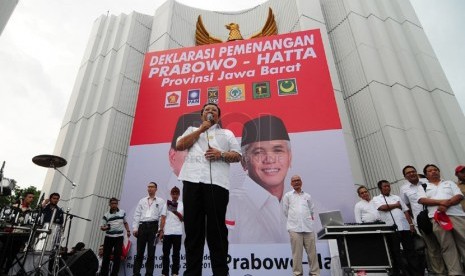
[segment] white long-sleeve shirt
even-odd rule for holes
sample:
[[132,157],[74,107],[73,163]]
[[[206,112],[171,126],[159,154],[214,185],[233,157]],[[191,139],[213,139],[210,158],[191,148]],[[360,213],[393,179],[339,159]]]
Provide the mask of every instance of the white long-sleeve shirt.
[[356,203],[356,204],[354,208],[355,219],[357,223],[360,223],[373,222],[377,220],[381,220],[379,213],[374,204],[373,199],[369,202],[363,199]]
[[134,214],[133,220],[132,227],[135,232],[139,227],[139,223],[144,222],[159,221],[163,211],[165,204],[165,200],[156,196],[152,201],[148,196],[143,198],[139,201]]
[[284,213],[287,218],[287,227],[288,231],[297,232],[313,232],[313,224],[314,220],[313,216],[314,204],[312,201],[310,194],[306,193],[302,191],[299,193],[294,190],[286,193],[283,198],[283,209]]
[[[214,184],[229,190],[229,172],[230,164],[222,160],[209,161],[204,156],[209,147],[215,148],[221,151],[233,151],[241,154],[241,150],[236,138],[230,130],[221,128],[215,123],[208,131],[201,133],[198,139],[188,151],[188,154],[181,169],[179,176],[179,180],[187,181],[195,183],[210,183],[210,180]],[[197,130],[199,128],[193,127],[189,127],[182,136],[178,137],[177,141]],[[207,133],[208,135],[208,143],[207,140]],[[211,180],[210,178],[210,171],[211,173]]]

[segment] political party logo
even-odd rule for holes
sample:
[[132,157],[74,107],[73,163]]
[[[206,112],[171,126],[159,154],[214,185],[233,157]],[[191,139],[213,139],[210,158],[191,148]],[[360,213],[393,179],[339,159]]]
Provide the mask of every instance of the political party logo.
[[178,107],[180,106],[181,98],[181,91],[172,91],[166,93],[165,104],[165,108],[171,108]]
[[219,88],[217,87],[209,87],[207,91],[208,97],[207,102],[209,103],[213,103],[218,104],[219,92]]
[[200,105],[200,89],[191,89],[193,90],[188,90],[187,105],[187,106],[191,106]]
[[284,79],[282,80],[278,80],[278,95],[281,96],[294,95],[298,94],[297,86],[296,83],[296,79]]
[[237,84],[239,85],[234,85],[226,86],[225,91],[226,89],[226,102],[243,101],[245,100],[245,85],[243,84]]
[[271,97],[270,86],[269,82],[260,82],[256,83],[253,83],[253,98],[256,99],[269,98]]

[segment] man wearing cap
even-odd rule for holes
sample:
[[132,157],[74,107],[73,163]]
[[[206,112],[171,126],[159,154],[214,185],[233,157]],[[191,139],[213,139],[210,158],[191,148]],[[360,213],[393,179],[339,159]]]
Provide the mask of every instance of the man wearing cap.
[[[465,196],[465,165],[458,165],[455,170],[455,174],[457,177],[457,185],[461,191],[464,196]],[[462,207],[462,208],[465,212],[465,199],[463,199],[460,203]]]
[[433,227],[433,232],[438,240],[442,250],[442,255],[448,271],[449,275],[465,275],[462,268],[461,259],[465,259],[465,213],[462,209],[459,203],[463,198],[463,194],[455,183],[451,181],[441,179],[440,170],[435,164],[429,164],[424,167],[423,172],[428,180],[426,191],[420,190],[419,203],[423,204],[428,206],[428,216],[432,219]]
[[284,193],[284,183],[292,158],[289,135],[281,119],[272,115],[265,115],[246,122],[243,127],[241,144],[243,157],[242,166],[248,174],[242,189],[234,190],[231,194],[231,203],[228,208],[227,223],[230,230],[230,242],[235,243],[289,243],[289,235],[286,229],[286,219],[282,210],[281,200]]
[[[423,205],[418,202],[420,193],[419,190],[424,190],[423,186],[426,188],[427,184],[421,182],[417,173],[416,168],[410,165],[408,165],[403,168],[402,172],[407,182],[400,187],[400,196],[410,209],[413,215],[412,220],[418,230],[416,218],[423,209]],[[447,275],[447,273],[443,259],[441,255],[441,248],[436,238],[433,233],[425,233],[420,230],[421,234],[426,246],[426,251],[430,272],[432,272],[436,275]]]
[[232,131],[221,128],[218,124],[221,113],[220,107],[213,103],[206,103],[201,110],[202,123],[199,128],[190,126],[177,140],[176,150],[189,150],[180,172],[179,177],[183,182],[184,223],[186,236],[185,240],[186,260],[186,267],[185,276],[193,276],[202,275],[202,269],[203,251],[206,237],[209,249],[213,274],[217,276],[226,276],[229,272],[227,261],[228,255],[228,231],[225,224],[225,218],[229,197],[229,175],[230,163],[239,162],[241,158],[239,145]]

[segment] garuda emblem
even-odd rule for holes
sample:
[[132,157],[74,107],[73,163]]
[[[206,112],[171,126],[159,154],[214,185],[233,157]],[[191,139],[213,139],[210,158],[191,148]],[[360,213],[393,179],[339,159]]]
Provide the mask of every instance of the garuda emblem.
[[[196,46],[209,44],[222,43],[223,41],[209,34],[204,25],[200,15],[199,14],[196,26]],[[268,17],[265,24],[262,29],[262,30],[251,36],[250,38],[255,38],[269,36],[277,34],[277,27],[274,15],[271,8],[269,8]],[[240,33],[239,24],[235,23],[230,23],[224,26],[229,30],[229,35],[227,41],[243,40],[244,39]]]

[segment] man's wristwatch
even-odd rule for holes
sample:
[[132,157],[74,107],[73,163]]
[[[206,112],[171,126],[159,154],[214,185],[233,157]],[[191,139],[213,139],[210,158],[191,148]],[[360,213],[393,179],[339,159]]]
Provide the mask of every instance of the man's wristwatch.
[[220,158],[224,160],[225,156],[225,152],[223,150],[220,155],[222,157]]

